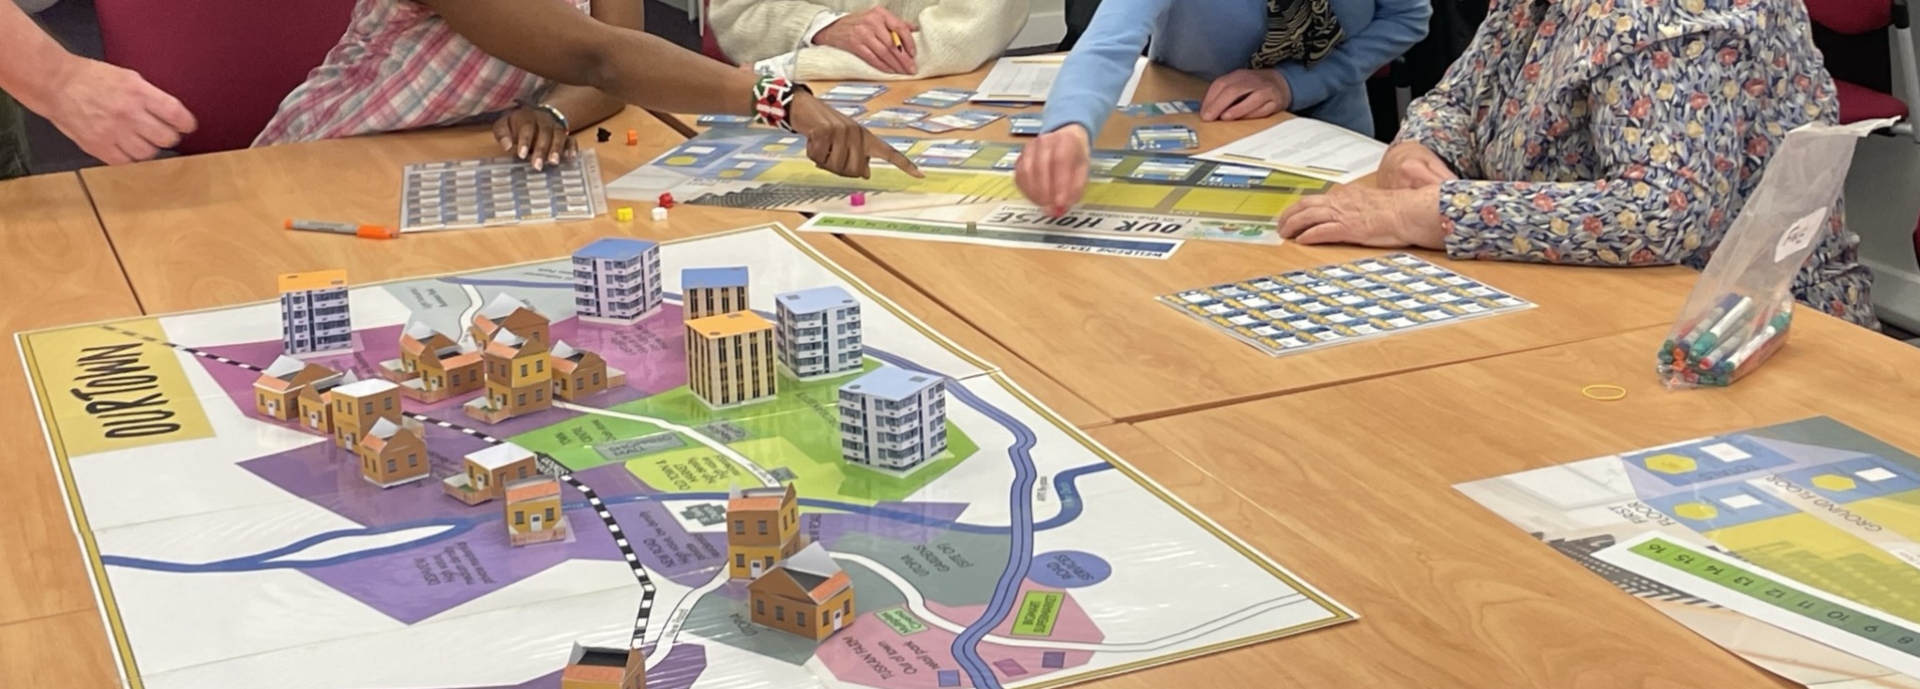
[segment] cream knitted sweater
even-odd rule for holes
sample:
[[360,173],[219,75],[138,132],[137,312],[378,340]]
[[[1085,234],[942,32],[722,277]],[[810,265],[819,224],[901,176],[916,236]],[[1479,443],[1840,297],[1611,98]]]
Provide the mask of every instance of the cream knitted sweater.
[[735,63],[748,64],[792,52],[815,17],[824,12],[852,13],[881,5],[918,29],[914,34],[916,75],[898,75],[879,70],[853,54],[827,45],[801,48],[793,76],[800,80],[895,80],[929,78],[973,71],[1003,53],[1029,18],[1029,0],[710,0],[709,18],[721,47]]

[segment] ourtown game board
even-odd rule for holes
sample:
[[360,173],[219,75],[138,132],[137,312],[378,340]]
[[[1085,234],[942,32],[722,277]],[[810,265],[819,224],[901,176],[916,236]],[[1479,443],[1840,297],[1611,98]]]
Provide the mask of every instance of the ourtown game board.
[[[1326,193],[1331,183],[1264,169],[1197,160],[1176,154],[1120,151],[1094,151],[1091,180],[1082,203],[1063,217],[1049,218],[1026,200],[1014,183],[1013,171],[1023,145],[945,137],[882,137],[922,166],[926,178],[918,180],[876,160],[871,179],[847,179],[819,170],[806,156],[806,141],[799,135],[761,128],[709,130],[607,185],[609,196],[647,201],[666,191],[682,202],[731,207],[859,215],[966,223],[1002,228],[1141,235],[1175,239],[1200,239],[1279,244],[1274,218],[1302,196]],[[853,192],[864,192],[865,202],[857,207],[850,201]]]
[[438,162],[407,165],[403,175],[401,232],[498,226],[538,222],[590,219],[606,211],[605,192],[595,150],[583,149],[576,156],[536,171],[528,162],[511,157]]
[[[374,381],[412,340],[457,361],[467,334],[529,314],[552,341],[552,366],[622,373],[610,388],[562,402],[565,382],[556,377],[552,407],[489,424],[462,411],[480,391],[399,402],[406,426],[423,429],[431,476],[385,489],[362,477],[374,468],[329,439],[269,415],[275,377],[301,368],[284,364],[277,302],[22,333],[18,340],[127,686],[145,689],[552,689],[575,643],[643,652],[650,689],[1053,687],[1350,621],[1353,614],[1220,529],[1028,396],[996,368],[933,331],[775,225],[665,243],[657,245],[660,304],[632,326],[576,318],[576,280],[582,265],[626,269],[620,251],[351,288],[353,352],[309,361]],[[711,293],[737,277],[747,283],[746,307],[769,321],[801,301],[775,295],[837,287],[859,304],[857,377],[885,366],[944,384],[944,450],[910,473],[885,473],[846,461],[844,378],[798,380],[782,369],[774,398],[715,410],[691,393],[683,292],[702,289],[702,310],[725,304]],[[859,605],[823,643],[754,624],[747,585],[728,576],[730,490],[794,486],[801,531],[850,577]],[[571,528],[564,540],[513,547],[501,505],[455,499],[476,463],[494,463],[509,443],[538,454],[537,472],[561,479],[557,502]],[[515,342],[496,332],[486,351]]]

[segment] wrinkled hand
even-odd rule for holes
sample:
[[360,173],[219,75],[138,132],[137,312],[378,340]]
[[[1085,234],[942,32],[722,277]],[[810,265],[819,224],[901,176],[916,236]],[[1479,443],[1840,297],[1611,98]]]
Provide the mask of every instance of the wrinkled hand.
[[[876,69],[895,74],[911,75],[917,72],[915,61],[917,51],[912,34],[915,28],[880,5],[840,18],[817,33],[813,43],[839,48],[857,56]],[[897,33],[901,44],[896,47],[893,38]]]
[[1459,179],[1449,167],[1433,152],[1421,144],[1411,141],[1402,141],[1392,145],[1383,156],[1375,179],[1381,189],[1417,189]]
[[522,160],[530,160],[535,170],[541,170],[545,164],[559,164],[563,158],[570,159],[577,151],[577,145],[570,135],[551,114],[539,109],[521,106],[496,119],[493,129],[494,135],[504,150]]
[[1080,201],[1089,177],[1090,155],[1090,133],[1079,124],[1070,124],[1053,131],[1042,134],[1024,148],[1016,163],[1016,184],[1031,202],[1040,207],[1047,215],[1056,217],[1064,214]]
[[66,62],[53,82],[62,85],[41,113],[85,152],[106,164],[114,165],[151,159],[161,150],[176,146],[184,135],[197,129],[196,119],[177,99],[147,82],[137,73],[98,61],[77,57]]
[[870,131],[808,93],[800,92],[795,94],[789,113],[795,130],[808,139],[808,157],[821,168],[843,177],[871,178],[870,159],[877,156],[918,179],[925,176],[912,161]]
[[1291,108],[1291,86],[1278,70],[1270,69],[1263,70],[1243,69],[1232,72],[1213,81],[1202,104],[1201,113],[1203,121],[1260,119]]
[[1324,195],[1305,197],[1282,213],[1277,220],[1281,237],[1305,244],[1349,244],[1382,248],[1415,246],[1434,249],[1444,248],[1444,233],[1439,210],[1439,191],[1437,186],[1408,190],[1386,190],[1348,185]]

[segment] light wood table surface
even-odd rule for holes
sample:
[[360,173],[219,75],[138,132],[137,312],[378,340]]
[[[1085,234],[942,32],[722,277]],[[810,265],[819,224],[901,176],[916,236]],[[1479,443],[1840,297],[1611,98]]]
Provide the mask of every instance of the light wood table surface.
[[[668,222],[656,224],[647,217],[653,204],[609,199],[609,207],[633,206],[637,219],[625,224],[606,216],[587,221],[408,234],[396,240],[369,240],[319,233],[285,231],[280,224],[287,217],[387,224],[398,219],[401,168],[410,163],[499,155],[487,129],[468,129],[288,145],[85,171],[85,179],[146,313],[160,314],[272,299],[277,295],[275,277],[283,272],[342,267],[354,284],[475,269],[566,255],[597,236],[628,235],[657,240],[693,236],[773,222],[796,228],[805,220],[797,214],[679,204],[670,210]],[[830,234],[806,234],[804,240],[948,337],[995,365],[1076,426],[1097,426],[1111,420]],[[618,132],[611,142],[597,144],[591,127],[575,138],[598,151],[603,175],[609,182],[685,139],[646,111],[631,109],[600,126]],[[628,128],[642,132],[639,147],[624,145]]]
[[[1303,643],[1288,652],[1294,663],[1275,669],[1281,686],[1566,687],[1796,686],[1758,671],[1552,550],[1453,489],[1455,484],[1709,435],[1826,414],[1902,448],[1920,449],[1920,432],[1911,410],[1920,409],[1920,350],[1802,308],[1787,346],[1762,368],[1730,388],[1666,392],[1652,370],[1667,327],[1647,328],[1568,345],[1145,422],[1138,428],[1272,512],[1286,524],[1282,532],[1253,535],[1258,543],[1361,614],[1361,623],[1325,631],[1322,653]],[[1620,402],[1594,401],[1580,394],[1588,384],[1620,384],[1630,393]],[[1355,662],[1389,650],[1393,661]]]
[[14,333],[75,322],[140,315],[139,309],[76,174],[65,173],[0,182],[0,293],[0,333],[7,335],[0,349],[0,394],[8,401],[0,407],[0,434],[10,440],[0,463],[8,479],[7,518],[0,521],[0,687],[108,686],[116,680],[104,631],[82,556],[67,515],[64,494],[47,452],[42,428],[17,351]]
[[[1138,118],[1121,113],[1116,110],[1105,123],[1095,143],[1096,149],[1125,150],[1133,127],[1151,124],[1186,124],[1200,135],[1200,150],[1208,150],[1240,139],[1289,119],[1292,115],[1283,113],[1261,119],[1230,122],[1203,122],[1197,113]],[[973,72],[926,80],[881,82],[889,87],[888,91],[863,104],[869,114],[891,107],[905,107],[925,110],[936,116],[972,108],[1009,115],[1041,113],[1041,105],[1021,108],[988,107],[965,103],[944,109],[907,105],[904,101],[926,91],[938,88],[976,90],[992,67],[991,63]],[[1158,64],[1150,64],[1144,72],[1133,102],[1138,103],[1178,100],[1202,100],[1206,94],[1209,82]],[[886,128],[873,130],[884,136],[908,136],[924,138],[960,138],[984,141],[1019,142],[1032,139],[1010,135],[1008,121],[1004,118],[977,130],[958,130],[942,134],[934,134],[911,128]],[[704,130],[697,122],[699,115],[660,115],[689,136]],[[838,82],[822,81],[807,84],[817,93],[824,93]]]

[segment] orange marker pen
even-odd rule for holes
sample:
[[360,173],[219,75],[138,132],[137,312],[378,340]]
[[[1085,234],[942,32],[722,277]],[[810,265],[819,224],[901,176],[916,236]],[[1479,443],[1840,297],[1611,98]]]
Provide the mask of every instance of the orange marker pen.
[[288,219],[285,223],[286,229],[291,230],[323,232],[354,235],[362,238],[381,239],[395,239],[401,234],[396,229],[374,225],[361,225],[305,220]]

